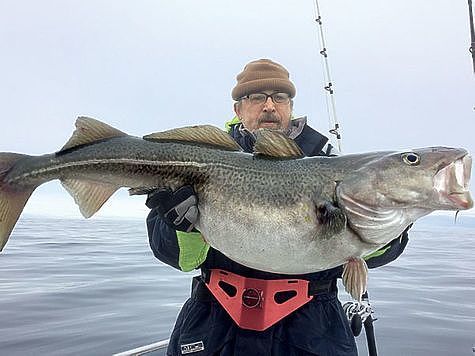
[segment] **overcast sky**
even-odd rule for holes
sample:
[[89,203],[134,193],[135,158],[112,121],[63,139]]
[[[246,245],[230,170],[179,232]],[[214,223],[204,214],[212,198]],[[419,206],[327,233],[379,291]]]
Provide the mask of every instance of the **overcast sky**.
[[[204,0],[198,1],[50,1],[15,1],[1,0],[0,5],[0,85],[1,130],[0,150],[37,154],[55,151],[63,145],[72,133],[75,119],[79,114],[95,117],[134,135],[141,135],[183,125],[209,123],[220,126],[233,116],[230,92],[235,83],[235,76],[250,59],[269,58],[282,63],[290,72],[297,89],[295,115],[307,115],[312,125],[323,132],[328,131],[321,62],[313,1]],[[342,127],[344,153],[441,145],[464,147],[475,153],[475,86],[470,54],[467,0],[436,0],[360,1],[320,0],[332,73],[336,92],[337,113]],[[76,216],[80,214],[65,192],[53,197],[60,188],[58,183],[50,183],[33,196],[26,211],[54,211],[52,201]],[[117,202],[106,208],[129,214],[119,194]],[[142,200],[133,199],[128,209],[142,215]]]

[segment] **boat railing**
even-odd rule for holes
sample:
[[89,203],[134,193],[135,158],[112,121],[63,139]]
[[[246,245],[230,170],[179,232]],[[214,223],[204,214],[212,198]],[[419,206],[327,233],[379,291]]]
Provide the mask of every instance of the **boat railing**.
[[169,343],[169,339],[165,340],[164,340],[136,348],[122,352],[114,354],[113,356],[138,356],[147,354],[152,352],[157,351],[164,349],[166,349]]

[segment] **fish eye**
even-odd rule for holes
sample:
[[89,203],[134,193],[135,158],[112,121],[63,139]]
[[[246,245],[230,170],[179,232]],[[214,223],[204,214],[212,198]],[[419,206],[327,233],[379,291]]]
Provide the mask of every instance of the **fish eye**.
[[414,166],[419,164],[420,162],[420,157],[418,154],[411,152],[407,152],[409,153],[404,153],[401,155],[403,162],[409,165]]

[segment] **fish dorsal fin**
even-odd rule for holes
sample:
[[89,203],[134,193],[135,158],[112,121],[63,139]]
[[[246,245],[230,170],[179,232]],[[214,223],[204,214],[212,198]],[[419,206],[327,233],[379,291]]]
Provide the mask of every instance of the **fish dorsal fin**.
[[87,117],[78,117],[75,124],[76,128],[71,137],[68,141],[62,148],[59,152],[76,147],[82,145],[90,143],[107,138],[128,136],[127,134],[109,125],[95,119]]
[[289,138],[283,132],[267,129],[260,129],[256,131],[256,141],[254,147],[254,154],[257,156],[263,156],[267,158],[300,158],[304,157],[304,154],[295,141]]
[[177,142],[193,144],[203,144],[219,148],[230,151],[239,151],[241,150],[240,146],[236,143],[228,133],[212,125],[199,125],[197,126],[191,126],[173,129],[162,132],[153,133],[143,137],[145,140],[157,142]]
[[112,195],[116,191],[121,187],[119,187],[111,184],[94,182],[94,181],[70,179],[65,179],[60,181],[64,187],[73,198],[80,209],[81,214],[86,218],[88,218],[95,214]]

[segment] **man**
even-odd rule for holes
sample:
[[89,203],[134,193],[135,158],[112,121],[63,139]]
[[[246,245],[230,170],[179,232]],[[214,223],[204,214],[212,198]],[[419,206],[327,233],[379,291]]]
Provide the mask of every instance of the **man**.
[[[236,263],[206,244],[194,227],[199,215],[197,204],[198,200],[191,186],[185,186],[174,191],[163,189],[150,194],[146,204],[152,209],[147,219],[147,224],[151,248],[158,259],[185,272],[201,267],[202,275],[194,278],[191,298],[184,305],[177,319],[170,341],[167,354],[172,355],[190,354],[205,355],[357,355],[355,341],[337,295],[336,281],[341,275],[342,267],[315,273],[293,276],[281,275],[255,270]],[[325,155],[330,156],[336,153],[327,138],[307,125],[305,117],[292,120],[293,99],[296,91],[287,71],[283,66],[268,59],[260,59],[247,64],[237,78],[237,83],[232,92],[236,118],[227,124],[228,132],[246,152],[253,152],[254,132],[261,127],[280,131],[294,140],[307,156]],[[230,283],[221,287],[229,290],[228,295],[244,292],[235,281],[248,281],[262,286],[291,279],[309,281],[306,293],[313,298],[301,306],[290,308],[275,321],[261,328],[251,317],[246,317],[248,308],[260,308],[259,304],[248,305],[243,293],[242,305],[238,306],[237,318],[233,313],[228,298],[220,296],[211,286],[211,277],[218,270],[233,276]],[[400,256],[407,242],[407,232],[366,261],[370,268],[385,264]],[[259,300],[261,291],[257,288],[254,295],[247,295],[250,301]],[[276,300],[274,306],[284,305],[289,299]]]

